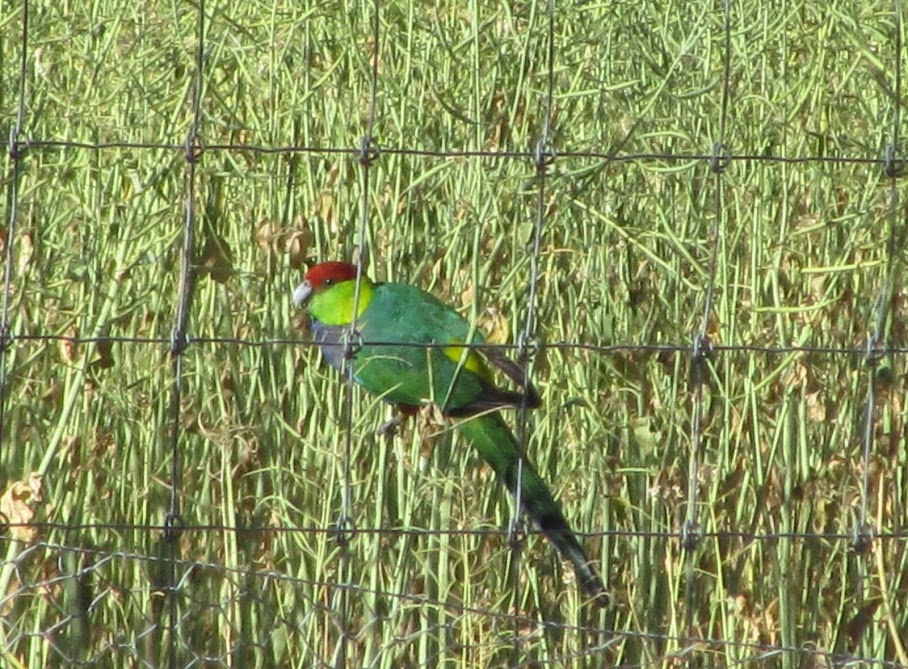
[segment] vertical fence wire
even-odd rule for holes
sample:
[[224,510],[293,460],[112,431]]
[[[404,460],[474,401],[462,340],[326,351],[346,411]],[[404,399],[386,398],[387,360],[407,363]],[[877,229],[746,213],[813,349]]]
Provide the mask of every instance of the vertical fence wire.
[[[905,162],[900,144],[900,115],[902,79],[902,41],[901,0],[893,0],[893,35],[894,77],[892,99],[892,125],[890,138],[883,151],[884,179],[888,180],[887,232],[883,264],[882,280],[875,304],[870,315],[870,328],[863,357],[866,376],[866,392],[862,410],[860,465],[861,477],[859,506],[852,531],[851,547],[857,562],[858,580],[857,607],[865,606],[867,594],[865,588],[869,575],[865,557],[871,553],[875,537],[880,528],[870,521],[871,475],[874,436],[877,419],[877,386],[888,386],[892,369],[881,367],[889,337],[890,310],[896,283],[898,248],[899,230],[905,224],[900,220],[898,182],[904,171]],[[881,468],[877,485],[882,486],[886,471]]]
[[[7,148],[7,156],[10,164],[7,174],[7,222],[2,304],[0,308],[0,453],[11,447],[15,447],[14,435],[8,434],[7,417],[8,387],[10,383],[9,359],[11,347],[15,344],[15,335],[11,331],[10,317],[14,275],[15,247],[19,216],[20,182],[25,169],[25,154],[28,148],[28,139],[25,135],[27,80],[27,58],[29,39],[29,0],[23,0],[22,7],[17,100],[15,125],[10,129]],[[13,540],[0,555],[3,561],[0,565],[0,598],[5,597],[11,580],[15,578],[15,560],[25,546]],[[7,517],[5,512],[0,509],[0,537],[6,538],[15,519]],[[4,491],[8,485],[7,472],[0,471],[0,491]]]
[[351,365],[361,345],[361,337],[356,324],[362,290],[362,285],[369,258],[367,235],[371,205],[370,198],[371,166],[379,156],[379,149],[374,137],[378,84],[378,65],[380,54],[380,0],[373,0],[371,7],[371,35],[373,47],[369,85],[369,96],[365,131],[360,140],[356,155],[360,169],[361,190],[360,213],[355,253],[356,279],[353,300],[353,318],[344,336],[344,349],[341,377],[344,381],[343,394],[342,421],[344,428],[344,447],[342,459],[342,508],[336,523],[336,540],[340,549],[340,568],[338,574],[339,593],[335,599],[338,605],[337,616],[341,635],[335,652],[334,665],[335,669],[343,669],[347,666],[348,646],[355,642],[355,637],[350,628],[350,592],[353,587],[353,580],[350,543],[356,532],[356,526],[352,510],[352,484],[350,476],[352,462],[354,403],[354,387],[348,380],[352,374]]
[[717,135],[712,144],[709,168],[714,177],[713,223],[709,232],[709,268],[700,328],[694,338],[691,350],[689,377],[692,395],[691,441],[688,468],[686,516],[681,528],[681,546],[685,556],[685,634],[694,637],[694,616],[698,608],[699,596],[697,585],[696,557],[701,537],[699,517],[699,483],[703,444],[704,386],[709,384],[710,368],[714,353],[714,346],[709,333],[716,290],[717,269],[724,201],[723,194],[723,173],[730,163],[730,154],[725,137],[730,91],[731,49],[731,11],[730,0],[723,0],[723,54],[722,93]]
[[181,579],[178,575],[181,530],[185,526],[181,500],[183,494],[181,444],[182,429],[181,412],[185,387],[184,363],[186,350],[190,344],[189,325],[195,282],[194,256],[197,221],[197,166],[203,155],[204,149],[200,134],[201,116],[201,103],[204,86],[205,20],[205,1],[200,0],[197,6],[196,39],[197,43],[194,55],[194,78],[192,100],[192,121],[184,143],[183,154],[186,165],[183,222],[183,235],[177,301],[170,341],[170,353],[172,361],[172,388],[169,409],[171,462],[169,507],[165,517],[164,543],[168,562],[167,577],[168,608],[167,639],[168,666],[172,669],[176,667],[180,653],[179,640],[179,591]]
[[28,0],[23,0],[21,15],[21,31],[19,59],[18,86],[15,124],[10,130],[7,147],[7,155],[10,165],[7,182],[7,222],[2,304],[0,308],[0,451],[7,437],[11,439],[13,435],[7,435],[6,424],[6,411],[8,376],[8,361],[9,349],[13,345],[14,337],[10,330],[10,322],[16,234],[19,214],[19,186],[25,166],[25,155],[28,145],[25,130],[29,4]]
[[[546,78],[540,135],[534,146],[533,160],[537,185],[530,254],[530,271],[527,303],[524,323],[519,336],[517,355],[522,374],[522,388],[529,388],[530,371],[536,351],[536,312],[541,244],[546,214],[546,193],[547,171],[556,158],[551,145],[554,85],[554,0],[547,0],[545,8],[546,34],[545,38]],[[515,500],[514,511],[509,523],[509,543],[514,566],[511,585],[514,593],[514,605],[515,623],[513,631],[513,653],[515,660],[519,663],[519,649],[520,629],[517,621],[520,611],[520,580],[519,575],[522,550],[522,542],[518,531],[522,506],[522,488],[529,429],[527,405],[527,393],[523,394],[517,422],[517,439],[519,447],[519,455],[515,487]]]

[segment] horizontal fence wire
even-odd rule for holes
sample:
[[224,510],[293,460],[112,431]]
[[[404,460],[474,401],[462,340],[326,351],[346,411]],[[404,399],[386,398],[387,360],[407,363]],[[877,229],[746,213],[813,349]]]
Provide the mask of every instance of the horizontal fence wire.
[[[711,350],[718,353],[741,354],[760,353],[770,355],[784,355],[798,353],[837,357],[842,356],[856,356],[862,359],[868,355],[884,357],[908,354],[908,346],[870,344],[866,342],[849,346],[781,344],[776,345],[711,343]],[[532,345],[541,351],[585,351],[604,354],[621,353],[689,353],[691,349],[690,343],[621,343],[609,344],[574,342],[551,342],[539,341]],[[16,342],[47,342],[71,344],[76,346],[94,344],[112,344],[170,346],[172,341],[171,337],[123,336],[118,335],[88,336],[37,333],[33,334],[8,333],[6,341],[9,347]],[[343,348],[343,344],[320,344],[311,340],[294,337],[255,338],[199,336],[187,335],[187,341],[194,346],[231,346],[255,348],[276,347],[313,348]],[[520,351],[522,344],[463,343],[458,345],[471,350],[497,350],[513,354]],[[371,346],[384,347],[397,346],[430,350],[443,349],[448,345],[437,343],[415,344],[406,342],[370,341]]]
[[[863,156],[848,155],[834,156],[823,155],[801,156],[769,155],[729,152],[722,157],[727,162],[766,163],[783,165],[816,164],[837,166],[860,165],[890,168],[894,158],[870,154]],[[536,150],[481,150],[459,149],[442,150],[380,145],[371,148],[375,155],[398,156],[422,158],[472,158],[498,160],[517,160],[532,163],[537,155]],[[702,152],[660,153],[617,153],[592,150],[559,150],[557,156],[561,159],[595,159],[608,163],[647,162],[695,163],[699,162],[710,164],[715,161],[715,154]],[[16,140],[17,151],[44,149],[80,149],[92,151],[103,151],[115,149],[148,150],[170,150],[182,156],[186,150],[185,143],[117,142],[91,142],[68,140],[37,140],[22,136]],[[357,159],[363,150],[358,147],[329,147],[273,146],[249,144],[219,144],[199,145],[196,150],[201,152],[254,153],[269,155],[296,154],[339,155]]]
[[[132,529],[144,532],[166,532],[170,526],[165,524],[113,523],[67,523],[33,522],[25,523],[5,522],[2,528],[9,530],[18,528],[38,530],[42,533],[55,532],[65,533],[98,530],[112,530],[119,531]],[[720,538],[739,539],[745,542],[772,542],[782,539],[815,539],[832,542],[854,540],[853,532],[754,532],[730,530],[709,531],[705,530],[699,534],[704,538]],[[234,534],[283,533],[321,534],[335,536],[338,531],[336,527],[310,526],[279,526],[250,524],[242,527],[212,524],[186,524],[180,526],[180,532],[193,533],[229,532]],[[356,535],[386,535],[390,537],[420,537],[441,536],[508,537],[509,529],[423,529],[356,526]],[[598,537],[630,538],[634,537],[649,538],[680,539],[684,538],[684,531],[679,529],[662,531],[622,530],[596,531],[576,531],[577,536],[593,538]],[[896,532],[879,531],[874,533],[874,539],[900,541],[908,539],[908,530]],[[521,531],[527,535],[541,535],[538,529],[528,527]]]

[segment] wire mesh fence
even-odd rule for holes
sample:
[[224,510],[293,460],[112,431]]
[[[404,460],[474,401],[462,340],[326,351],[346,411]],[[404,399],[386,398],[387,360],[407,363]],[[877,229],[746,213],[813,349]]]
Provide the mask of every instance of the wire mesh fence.
[[[23,2],[5,9],[0,110],[8,127],[0,361],[0,479],[4,559],[0,568],[3,666],[669,666],[908,666],[906,593],[905,319],[902,118],[903,21],[900,1],[815,7],[792,3],[524,4],[363,3],[357,6],[96,3],[79,8]],[[382,405],[324,370],[288,299],[305,263],[330,257],[354,258],[363,275],[418,283],[460,307],[546,391],[544,412],[518,411],[513,422],[521,444],[550,480],[610,582],[612,605],[602,612],[585,605],[570,577],[446,426],[425,415],[395,439],[373,435]]]

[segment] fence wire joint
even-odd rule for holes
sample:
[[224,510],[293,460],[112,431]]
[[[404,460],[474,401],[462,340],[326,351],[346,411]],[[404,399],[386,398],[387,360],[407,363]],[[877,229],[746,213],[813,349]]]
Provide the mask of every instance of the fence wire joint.
[[681,530],[680,542],[682,547],[685,552],[690,553],[694,552],[698,546],[701,536],[699,525],[696,521],[688,519],[683,524]]
[[538,174],[542,174],[555,162],[557,155],[547,137],[542,137],[536,144],[534,150],[534,164]]
[[191,343],[191,338],[185,330],[185,329],[178,327],[174,327],[170,336],[170,352],[172,357],[177,357],[183,354]]
[[351,361],[357,356],[364,346],[364,342],[360,331],[353,326],[349,329],[345,330],[342,337],[343,351],[343,356],[344,360]]
[[524,532],[518,527],[520,521],[512,517],[509,522],[508,527],[508,532],[507,536],[509,549],[516,552],[522,550],[524,542],[525,536]]
[[173,543],[178,540],[186,525],[185,521],[179,513],[175,512],[168,512],[165,517],[164,526],[164,538],[166,542]]
[[905,163],[905,159],[900,156],[899,147],[893,143],[890,143],[885,146],[883,158],[884,164],[884,172],[887,178],[898,178],[904,173]]
[[338,518],[332,532],[335,540],[340,548],[344,550],[348,548],[357,529],[356,525],[352,518],[346,514],[341,514]]
[[363,136],[360,142],[357,155],[359,164],[364,167],[369,167],[377,160],[380,155],[380,147],[372,136],[367,134]]
[[516,352],[516,357],[518,364],[523,365],[536,357],[539,351],[540,347],[538,340],[524,331],[521,331],[518,337]]
[[713,144],[709,161],[710,169],[714,174],[721,174],[730,164],[732,159],[730,150],[726,144],[720,141],[718,141]]
[[852,533],[851,546],[853,552],[860,555],[864,555],[870,552],[875,536],[875,532],[872,526],[868,523],[864,522],[856,523]]
[[864,351],[864,363],[867,368],[876,368],[884,357],[885,352],[876,334],[870,334],[867,339]]
[[714,344],[708,335],[702,333],[695,336],[693,342],[691,350],[690,377],[690,381],[692,385],[699,385],[703,380],[705,364],[714,358],[715,350]]
[[8,142],[8,154],[11,160],[17,160],[23,157],[30,147],[30,141],[27,137],[21,140],[22,134],[20,129],[15,127],[11,127]]
[[184,158],[189,163],[195,163],[200,160],[205,150],[204,144],[200,136],[194,128],[189,134],[184,144]]

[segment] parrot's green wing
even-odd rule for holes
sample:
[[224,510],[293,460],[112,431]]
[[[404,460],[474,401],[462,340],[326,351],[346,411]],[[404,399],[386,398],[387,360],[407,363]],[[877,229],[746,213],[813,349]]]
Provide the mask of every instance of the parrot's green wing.
[[471,329],[469,322],[452,309],[432,296],[412,286],[400,284],[375,284],[372,300],[357,322],[361,348],[357,354],[353,371],[354,379],[370,391],[398,404],[416,406],[429,402],[437,404],[449,415],[467,415],[488,409],[518,406],[525,400],[531,408],[539,403],[534,390],[526,401],[522,394],[495,388],[489,368],[478,349],[483,342],[481,335]]

